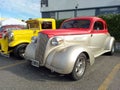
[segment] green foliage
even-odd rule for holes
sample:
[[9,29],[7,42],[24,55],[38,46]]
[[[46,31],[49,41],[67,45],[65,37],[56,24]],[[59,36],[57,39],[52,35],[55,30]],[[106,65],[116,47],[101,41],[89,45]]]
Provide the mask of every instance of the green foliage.
[[111,35],[114,36],[117,41],[120,41],[120,14],[112,14],[108,15],[105,15],[97,16],[102,18],[106,21],[108,28],[108,29]]
[[67,20],[65,19],[59,19],[61,20],[57,20],[56,23],[56,27],[57,29],[61,27],[60,26],[64,20]]
[[[106,22],[108,27],[108,29],[110,33],[111,36],[112,34],[113,38],[114,36],[116,40],[119,41],[120,41],[120,14],[111,14],[107,15],[101,15],[97,17],[103,18]],[[62,20],[57,20],[56,23],[57,23],[56,27],[59,28],[61,24],[65,19],[60,19]]]

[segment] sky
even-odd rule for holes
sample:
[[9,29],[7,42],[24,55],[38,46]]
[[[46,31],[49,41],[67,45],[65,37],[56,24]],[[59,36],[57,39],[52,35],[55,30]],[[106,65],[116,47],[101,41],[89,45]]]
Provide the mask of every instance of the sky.
[[5,18],[14,18],[19,19],[26,20],[30,18],[37,18],[41,17],[40,10],[40,0],[0,0],[0,17]]

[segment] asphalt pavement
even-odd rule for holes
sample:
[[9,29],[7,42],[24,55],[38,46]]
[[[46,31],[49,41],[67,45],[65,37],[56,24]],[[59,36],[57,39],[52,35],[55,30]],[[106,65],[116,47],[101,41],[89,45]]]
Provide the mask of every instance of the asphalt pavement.
[[27,61],[23,60],[19,60],[15,58],[10,58],[0,55],[0,90],[120,90],[120,53],[116,53],[115,55],[111,56],[109,56],[103,55],[97,58],[96,59],[94,64],[88,68],[85,74],[81,80],[77,81],[73,81],[66,75],[62,75],[51,71],[44,67],[37,68],[33,66]]

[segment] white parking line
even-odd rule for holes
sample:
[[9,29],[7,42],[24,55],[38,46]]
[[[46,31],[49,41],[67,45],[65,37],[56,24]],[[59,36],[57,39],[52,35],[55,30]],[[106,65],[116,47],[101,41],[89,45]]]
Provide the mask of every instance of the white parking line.
[[19,62],[12,64],[0,67],[0,70],[8,68],[13,67],[20,64],[26,63],[28,61],[21,61],[23,62]]

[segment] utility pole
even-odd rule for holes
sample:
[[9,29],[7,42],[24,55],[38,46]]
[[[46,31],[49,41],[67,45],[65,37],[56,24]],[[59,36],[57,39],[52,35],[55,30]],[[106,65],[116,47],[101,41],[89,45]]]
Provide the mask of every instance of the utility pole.
[[43,1],[40,0],[40,17],[42,17],[41,12],[41,6],[42,8],[41,2]]
[[77,17],[78,5],[79,5],[77,1],[77,3],[75,7],[74,17]]

